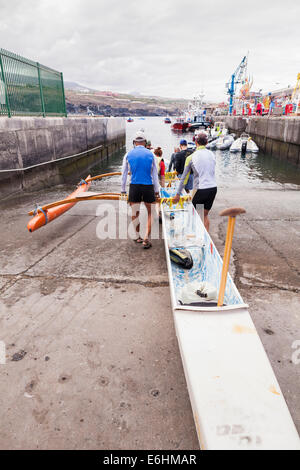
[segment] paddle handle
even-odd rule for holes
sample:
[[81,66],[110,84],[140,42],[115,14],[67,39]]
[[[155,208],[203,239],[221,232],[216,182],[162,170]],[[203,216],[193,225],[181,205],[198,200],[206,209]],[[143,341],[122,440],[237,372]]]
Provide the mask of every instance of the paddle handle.
[[226,286],[228,271],[229,267],[233,236],[234,232],[235,222],[236,216],[242,214],[246,212],[244,208],[240,207],[231,207],[224,210],[219,214],[222,216],[228,216],[228,223],[224,254],[222,270],[220,285],[219,293],[218,302],[217,306],[219,307],[223,305]]
[[228,271],[229,267],[232,244],[234,229],[236,216],[229,216],[228,221],[227,234],[226,238],[224,255],[220,286],[218,301],[217,307],[219,307],[223,305],[226,286]]

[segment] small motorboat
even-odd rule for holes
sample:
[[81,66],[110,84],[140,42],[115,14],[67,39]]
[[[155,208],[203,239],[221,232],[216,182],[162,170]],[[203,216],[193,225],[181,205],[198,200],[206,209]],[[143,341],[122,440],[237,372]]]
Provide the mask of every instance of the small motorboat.
[[211,122],[210,121],[206,121],[204,118],[196,116],[194,119],[194,121],[189,123],[188,128],[189,131],[194,131],[194,130],[202,128],[202,129],[206,129],[211,126]]
[[135,120],[133,118],[129,117],[128,116],[127,122],[132,122]]
[[207,149],[212,150],[216,149],[216,145],[219,139],[220,138],[216,138],[212,140],[206,145],[206,147]]
[[215,122],[214,126],[211,132],[211,136],[212,138],[216,138],[222,135],[224,135],[228,134],[228,129],[225,127],[225,123],[223,122]]
[[227,134],[227,135],[219,137],[216,142],[216,149],[221,150],[226,150],[230,148],[234,141],[234,135],[230,134]]
[[168,117],[167,116],[164,120],[164,123],[169,124],[171,124],[171,119]]
[[230,152],[240,152],[244,153],[249,152],[256,153],[260,150],[256,144],[252,139],[247,133],[242,133],[240,137],[234,141],[230,148]]

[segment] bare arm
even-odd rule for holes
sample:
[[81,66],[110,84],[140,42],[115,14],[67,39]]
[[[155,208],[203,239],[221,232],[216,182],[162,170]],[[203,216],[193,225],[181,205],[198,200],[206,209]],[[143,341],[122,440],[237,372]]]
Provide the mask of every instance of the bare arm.
[[121,192],[126,192],[126,185],[128,172],[129,166],[127,158],[127,153],[126,153],[123,160],[122,173],[122,181]]
[[159,184],[157,168],[156,165],[155,160],[153,157],[153,162],[151,172],[152,179],[154,186],[155,193],[159,193]]
[[190,160],[186,166],[185,165],[184,171],[180,180],[179,186],[177,191],[177,195],[180,195],[182,191],[185,184],[185,180],[187,176],[190,172],[192,167],[192,161],[190,158]]

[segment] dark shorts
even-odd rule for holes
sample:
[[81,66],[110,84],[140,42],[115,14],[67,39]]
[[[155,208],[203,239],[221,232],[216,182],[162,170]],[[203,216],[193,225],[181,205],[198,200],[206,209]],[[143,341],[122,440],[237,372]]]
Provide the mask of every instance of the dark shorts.
[[208,211],[210,210],[213,204],[215,197],[217,193],[217,187],[213,187],[215,188],[199,189],[197,190],[193,198],[192,202],[195,208],[198,204],[200,204],[204,205],[204,209]]
[[155,196],[154,187],[153,185],[131,184],[130,183],[129,191],[128,202],[137,203],[143,202],[148,203],[154,203],[156,199]]

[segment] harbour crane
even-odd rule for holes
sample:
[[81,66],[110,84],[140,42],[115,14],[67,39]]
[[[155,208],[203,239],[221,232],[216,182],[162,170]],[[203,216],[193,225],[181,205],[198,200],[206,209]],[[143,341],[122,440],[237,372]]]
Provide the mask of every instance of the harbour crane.
[[238,67],[232,75],[229,81],[226,85],[227,89],[227,93],[230,97],[229,102],[229,115],[232,115],[233,105],[233,101],[236,89],[236,85],[240,83],[242,83],[244,75],[245,75],[246,68],[247,68],[248,56],[244,56]]

